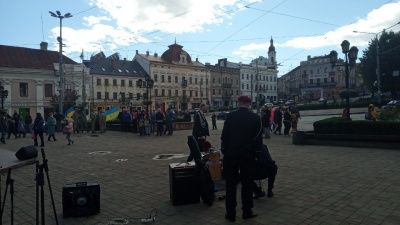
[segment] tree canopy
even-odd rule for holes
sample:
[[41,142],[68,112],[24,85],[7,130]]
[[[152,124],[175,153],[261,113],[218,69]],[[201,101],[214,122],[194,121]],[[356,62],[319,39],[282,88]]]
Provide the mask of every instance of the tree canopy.
[[396,33],[392,31],[388,32],[383,31],[380,35],[379,39],[377,40],[375,38],[371,40],[367,49],[363,51],[363,55],[361,59],[361,68],[364,82],[364,86],[368,87],[370,91],[377,91],[377,87],[375,82],[377,81],[376,68],[377,70],[377,50],[376,45],[378,40],[379,49],[380,74],[381,82],[381,92],[391,91],[392,98],[398,98],[398,93],[400,90],[400,76],[393,76],[394,71],[400,71],[400,32],[396,32]]

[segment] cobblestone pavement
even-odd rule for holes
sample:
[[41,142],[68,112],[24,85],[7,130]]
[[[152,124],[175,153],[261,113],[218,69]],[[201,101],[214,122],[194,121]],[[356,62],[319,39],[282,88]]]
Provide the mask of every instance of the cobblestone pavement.
[[[168,164],[182,159],[160,160],[152,160],[156,154],[180,153],[187,154],[189,150],[186,143],[187,136],[191,131],[177,131],[171,136],[151,136],[141,137],[131,133],[107,132],[96,137],[90,137],[87,133],[72,135],[75,142],[72,146],[66,145],[65,135],[56,134],[57,142],[46,142],[46,153],[49,161],[50,175],[57,212],[60,224],[70,225],[91,224],[108,224],[114,218],[128,219],[130,224],[139,224],[141,218],[148,217],[152,209],[159,209],[155,224],[229,224],[224,218],[225,210],[223,201],[216,201],[211,208],[201,203],[181,206],[171,206],[169,194]],[[254,210],[260,216],[246,222],[241,219],[240,200],[238,204],[237,224],[381,224],[399,224],[400,216],[400,151],[391,150],[320,146],[304,146],[292,145],[290,137],[273,135],[271,139],[265,141],[269,147],[271,154],[279,167],[273,198],[263,198],[256,200]],[[101,212],[95,216],[62,219],[62,189],[64,182],[97,181],[101,184]],[[12,175],[15,180],[15,224],[35,224],[35,166],[28,166],[14,171]],[[33,141],[29,138],[7,140],[7,144],[0,147],[14,151],[23,146],[31,145]],[[55,224],[46,183],[46,224]],[[221,129],[211,131],[210,141],[215,146],[219,146]],[[10,224],[9,196],[5,208],[4,224]],[[88,154],[97,151],[112,151],[103,155]],[[116,162],[120,158],[128,161]],[[223,195],[223,191],[216,194]]]

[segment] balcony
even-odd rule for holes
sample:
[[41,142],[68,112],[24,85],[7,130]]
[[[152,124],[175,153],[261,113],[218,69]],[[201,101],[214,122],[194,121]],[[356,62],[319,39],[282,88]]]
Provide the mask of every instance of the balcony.
[[183,80],[181,84],[183,88],[187,87],[187,80]]
[[230,83],[223,83],[222,86],[224,88],[232,88],[232,84]]
[[326,87],[335,86],[338,84],[335,82],[330,82],[326,83],[321,83],[305,84],[301,84],[300,83],[299,88],[306,88],[321,87]]

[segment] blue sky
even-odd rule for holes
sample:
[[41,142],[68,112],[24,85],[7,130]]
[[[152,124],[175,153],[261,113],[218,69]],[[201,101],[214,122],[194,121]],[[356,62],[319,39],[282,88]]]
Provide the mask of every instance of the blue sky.
[[[0,0],[0,25],[1,31],[0,44],[32,48],[39,48],[40,41],[47,41],[51,50],[58,50],[59,20],[50,16],[49,12],[59,10],[63,14],[70,12],[74,17],[63,20],[63,37],[65,45],[64,50],[67,55],[79,63],[79,56],[83,48],[86,60],[93,54],[103,50],[107,56],[118,51],[123,58],[132,59],[136,51],[162,54],[176,40],[194,58],[198,57],[200,62],[215,64],[219,58],[226,58],[230,61],[247,63],[257,56],[267,56],[270,38],[273,37],[277,53],[277,61],[282,64],[279,68],[279,77],[299,65],[299,61],[305,61],[308,55],[315,56],[328,54],[332,50],[340,51],[340,43],[345,39],[359,48],[359,57],[374,35],[352,33],[353,30],[372,32],[379,32],[388,27],[400,22],[400,0],[394,0],[280,0],[183,0],[45,0],[33,1],[11,0]],[[400,24],[390,29],[394,31],[400,31]]]

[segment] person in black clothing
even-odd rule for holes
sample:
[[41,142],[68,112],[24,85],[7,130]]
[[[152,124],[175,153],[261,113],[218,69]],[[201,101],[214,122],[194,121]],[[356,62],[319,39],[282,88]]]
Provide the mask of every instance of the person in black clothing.
[[284,135],[289,135],[289,133],[291,126],[291,114],[289,112],[289,108],[286,108],[284,114],[283,122],[284,124]]
[[261,116],[263,130],[264,136],[264,138],[270,139],[270,120],[271,112],[268,107],[264,105],[262,109]]
[[[61,123],[64,118],[64,115],[59,112],[58,113],[57,112],[55,116],[54,116],[56,120],[56,130],[57,132],[61,132],[62,131],[62,127]],[[29,126],[32,122],[32,119],[30,116],[30,121]],[[27,124],[27,121],[26,122]]]
[[43,118],[41,114],[42,113],[37,113],[36,117],[34,122],[33,129],[35,133],[34,142],[34,146],[38,146],[37,136],[39,135],[41,142],[41,143],[40,147],[44,147],[44,144],[43,133],[45,129],[44,123],[45,123]]
[[157,111],[156,116],[155,114],[157,126],[157,136],[162,136],[163,132],[163,126],[164,118],[164,114],[162,113],[160,108],[158,108]]
[[[274,187],[275,178],[277,174],[278,167],[272,159],[268,149],[267,145],[263,144],[261,153],[259,158],[258,159],[257,164],[256,179],[263,179],[268,178],[268,189],[267,196],[269,197],[273,197],[275,193],[271,192]],[[256,182],[254,180],[253,185],[254,198],[257,199],[265,196],[265,192],[263,191],[261,186],[258,186]]]
[[282,116],[283,118],[282,111],[282,107],[279,107],[279,108],[275,110],[274,121],[275,119],[275,124],[277,124],[277,127],[275,131],[274,132],[274,133],[276,136],[278,131],[280,136],[281,135],[282,135],[281,131],[282,127]]
[[251,99],[247,96],[240,96],[238,99],[238,110],[235,111],[228,114],[223,127],[221,139],[221,150],[224,155],[223,163],[225,182],[226,180],[226,200],[225,204],[226,208],[226,213],[225,218],[231,222],[235,221],[236,213],[236,195],[237,189],[236,187],[239,181],[239,170],[240,172],[240,180],[242,188],[241,192],[242,200],[243,219],[249,219],[258,216],[252,211],[253,205],[253,187],[256,159],[260,155],[262,147],[262,129],[261,118],[250,110]]
[[206,119],[204,114],[207,110],[207,106],[205,104],[201,104],[200,106],[200,110],[196,112],[196,113],[194,116],[194,124],[192,132],[192,134],[195,138],[201,150],[203,145],[202,143],[206,140],[206,136],[209,136],[209,128],[208,123]]
[[212,123],[213,129],[212,127],[213,131],[215,129],[216,130],[217,129],[216,120],[216,115],[217,114],[213,113],[211,119],[212,117]]

